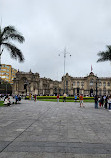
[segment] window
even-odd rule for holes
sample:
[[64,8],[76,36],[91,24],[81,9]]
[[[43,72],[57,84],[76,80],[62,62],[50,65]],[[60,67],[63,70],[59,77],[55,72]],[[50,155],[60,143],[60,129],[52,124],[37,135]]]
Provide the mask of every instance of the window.
[[5,76],[1,76],[1,78],[5,78]]
[[99,82],[99,86],[102,86],[102,84],[103,83]]
[[105,96],[106,93],[106,89],[104,87],[103,92]]
[[79,84],[79,80],[77,83],[77,86],[79,86],[80,82]]
[[107,86],[110,86],[110,82],[109,83],[108,81]]
[[7,74],[2,72],[2,73],[0,74],[5,75]]
[[93,86],[93,79],[91,79],[90,82],[90,86]]
[[81,82],[81,86],[84,86],[84,82]]
[[66,85],[68,85],[68,81],[66,81]]
[[75,86],[75,82],[73,82],[73,86]]
[[106,86],[106,82],[103,82],[103,86]]
[[2,71],[6,71],[6,69],[2,69]]

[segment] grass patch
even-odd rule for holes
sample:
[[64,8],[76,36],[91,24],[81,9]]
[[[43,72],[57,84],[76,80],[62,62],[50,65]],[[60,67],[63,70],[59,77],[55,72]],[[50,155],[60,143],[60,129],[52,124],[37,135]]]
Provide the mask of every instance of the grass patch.
[[0,101],[0,106],[4,106],[4,103],[3,105],[4,101]]
[[[57,99],[39,99],[37,98],[38,101],[46,101],[57,102]],[[85,102],[94,102],[94,100],[82,100]],[[73,100],[68,100],[70,99],[67,100],[66,98],[66,102],[76,102]],[[59,99],[59,102],[63,102],[63,99]],[[76,101],[79,102],[79,100]]]

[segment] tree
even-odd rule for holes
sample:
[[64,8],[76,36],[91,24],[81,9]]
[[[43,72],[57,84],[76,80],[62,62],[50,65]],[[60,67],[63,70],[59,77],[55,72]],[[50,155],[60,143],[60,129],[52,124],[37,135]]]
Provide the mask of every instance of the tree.
[[[2,29],[0,26],[0,58],[1,56],[1,55],[5,47],[8,51],[9,51],[12,58],[17,59],[20,61],[18,62],[22,62],[24,61],[24,57],[20,49],[18,49],[15,45],[10,42],[13,40],[20,42],[18,43],[22,43],[26,40],[25,39],[21,34],[22,33],[20,33],[16,30],[14,26],[7,26]],[[1,63],[1,58],[0,60],[0,65]]]
[[111,61],[111,46],[109,45],[108,44],[107,49],[104,53],[104,51],[98,53],[97,55],[101,57],[96,61],[98,62]]

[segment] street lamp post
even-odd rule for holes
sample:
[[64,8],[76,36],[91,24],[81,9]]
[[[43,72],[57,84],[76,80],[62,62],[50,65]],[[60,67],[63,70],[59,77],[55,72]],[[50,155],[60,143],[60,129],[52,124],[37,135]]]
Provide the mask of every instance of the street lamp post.
[[[67,49],[65,47],[64,52],[62,52],[64,56],[64,94],[65,92],[65,68],[66,60],[65,62],[66,58],[66,55],[69,54],[71,58],[71,54],[65,50]],[[59,55],[60,57],[61,52]]]
[[7,81],[6,83],[6,96],[7,94]]
[[97,95],[97,91],[98,93],[97,86],[97,79],[96,82],[96,97]]
[[1,57],[3,50],[2,48],[2,51],[0,46],[0,70],[1,68]]
[[98,94],[98,83],[99,81],[97,76],[96,83],[96,97]]

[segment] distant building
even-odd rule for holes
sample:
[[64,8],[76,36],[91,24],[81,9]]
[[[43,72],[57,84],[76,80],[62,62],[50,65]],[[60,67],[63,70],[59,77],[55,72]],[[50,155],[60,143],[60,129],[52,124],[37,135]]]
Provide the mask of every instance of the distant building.
[[89,72],[91,73],[85,77],[75,77],[69,76],[68,72],[65,76],[63,76],[61,81],[54,81],[48,78],[40,78],[39,74],[38,73],[26,72],[19,72],[19,70],[16,74],[16,77],[13,82],[13,94],[18,94],[29,95],[30,93],[34,95],[34,94],[41,95],[57,95],[58,92],[61,96],[62,94],[63,96],[64,92],[68,95],[73,96],[76,94],[76,95],[80,95],[81,93],[85,96],[93,96],[97,94],[100,95],[110,95],[111,93],[111,77],[97,77],[93,72]]
[[17,70],[13,68],[12,67],[11,65],[1,64],[0,74],[0,78],[4,80],[5,81],[10,82],[8,83],[13,84],[13,79],[15,78]]

